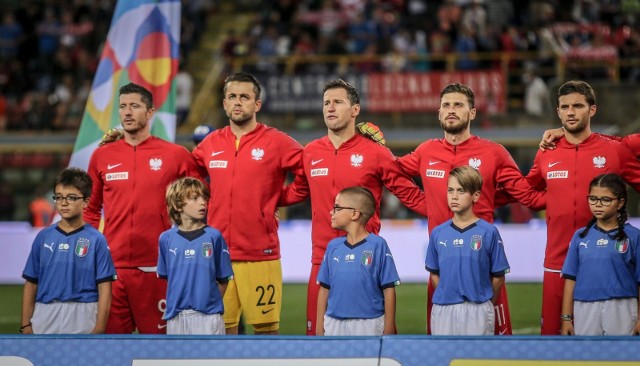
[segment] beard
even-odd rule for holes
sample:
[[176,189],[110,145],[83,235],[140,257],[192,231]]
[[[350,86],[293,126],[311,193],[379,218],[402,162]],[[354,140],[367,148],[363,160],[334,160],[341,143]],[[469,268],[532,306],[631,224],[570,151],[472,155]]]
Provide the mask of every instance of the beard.
[[457,123],[453,124],[449,124],[445,121],[440,121],[441,126],[444,131],[450,134],[459,134],[467,129],[469,125],[470,121],[467,119],[466,121],[460,120]]
[[147,122],[145,122],[137,121],[137,123],[133,125],[128,125],[120,123],[122,124],[123,130],[131,134],[134,134],[142,130],[147,126]]
[[568,132],[572,134],[578,134],[584,131],[587,127],[587,123],[583,122],[585,121],[580,121],[580,123],[569,126],[568,124],[564,123],[563,124],[564,129]]
[[246,123],[252,119],[254,115],[247,113],[243,112],[240,116],[236,115],[235,116],[231,113],[227,113],[228,118],[237,125],[242,125]]

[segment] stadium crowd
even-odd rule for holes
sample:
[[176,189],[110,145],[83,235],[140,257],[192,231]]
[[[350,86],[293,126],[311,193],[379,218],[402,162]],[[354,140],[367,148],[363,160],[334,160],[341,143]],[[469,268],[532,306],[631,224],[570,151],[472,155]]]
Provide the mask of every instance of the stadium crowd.
[[[259,7],[258,21],[243,34],[230,30],[220,52],[227,61],[243,56],[257,56],[262,60],[245,71],[270,72],[278,68],[268,60],[270,56],[340,55],[345,54],[364,56],[350,69],[337,72],[375,72],[422,71],[442,69],[445,62],[419,58],[425,56],[440,60],[443,55],[455,53],[460,57],[455,67],[462,70],[493,67],[494,61],[478,61],[463,57],[468,52],[536,52],[540,68],[551,66],[560,58],[571,60],[612,60],[640,56],[640,23],[637,16],[640,6],[635,2],[575,0],[571,2],[555,0],[438,0],[273,0]],[[51,2],[41,6],[37,1],[28,1],[5,7],[0,24],[0,130],[74,130],[78,128],[111,17],[112,3],[77,1],[67,3]],[[181,48],[183,60],[198,41],[213,5],[205,1],[183,1]],[[614,69],[604,68],[583,70],[576,77],[609,77]],[[640,67],[629,66],[622,69],[621,77],[631,80],[640,79]],[[330,64],[314,63],[298,71],[317,72],[333,71]],[[265,3],[244,0],[245,9]]]
[[[15,2],[14,6],[3,4],[0,25],[0,130],[78,130],[101,52],[110,24],[115,2],[107,1],[79,1],[67,2],[55,1],[31,1]],[[202,34],[211,5],[206,1],[188,0],[182,2],[181,39],[181,53],[183,60]]]
[[[369,55],[371,59],[358,61],[350,72],[373,72],[425,71],[444,67],[443,61],[428,62],[420,56],[432,56],[436,59],[451,53],[457,53],[459,59],[456,65],[457,69],[466,70],[493,66],[493,61],[478,61],[465,58],[463,54],[475,52],[507,52],[528,51],[536,53],[541,66],[550,66],[559,58],[594,60],[602,60],[640,56],[640,29],[637,14],[639,10],[637,2],[575,0],[571,1],[547,0],[512,1],[508,0],[442,0],[438,1],[416,0],[275,0],[270,7],[263,7],[258,21],[242,35],[230,32],[223,48],[223,54],[228,60],[240,56],[257,56],[259,60],[254,71],[271,72],[275,66],[267,61],[264,57],[320,55]],[[625,77],[638,80],[640,70],[636,67],[625,69]],[[314,64],[305,71],[327,72],[325,65]],[[579,76],[608,76],[597,73]]]

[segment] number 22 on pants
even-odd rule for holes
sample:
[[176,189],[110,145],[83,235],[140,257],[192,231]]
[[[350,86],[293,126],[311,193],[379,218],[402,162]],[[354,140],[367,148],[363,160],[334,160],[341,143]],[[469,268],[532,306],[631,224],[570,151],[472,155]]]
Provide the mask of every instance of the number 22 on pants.
[[[275,305],[278,304],[274,301],[275,291],[276,291],[274,286],[270,284],[266,288],[263,286],[257,286],[255,291],[258,295],[258,299],[256,305],[257,307],[261,308],[262,314],[266,314],[274,310],[275,310]],[[267,309],[265,307],[271,307]]]

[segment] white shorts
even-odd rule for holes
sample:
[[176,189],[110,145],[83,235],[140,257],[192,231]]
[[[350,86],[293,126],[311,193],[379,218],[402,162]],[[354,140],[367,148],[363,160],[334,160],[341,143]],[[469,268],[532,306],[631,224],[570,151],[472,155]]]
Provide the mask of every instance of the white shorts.
[[433,335],[494,335],[495,316],[493,304],[489,301],[480,304],[467,302],[450,305],[433,305],[431,315],[431,331]]
[[214,314],[208,315],[192,310],[184,310],[174,317],[167,321],[167,334],[196,335],[224,335],[226,334],[224,321],[221,314]]
[[88,334],[94,329],[97,319],[98,302],[87,303],[71,302],[54,302],[49,304],[40,303],[36,303],[33,315],[31,321],[34,334]]
[[377,318],[367,319],[338,319],[325,315],[324,318],[324,328],[326,336],[383,336],[385,316],[383,315]]
[[635,325],[638,319],[638,300],[635,298],[627,298],[625,299],[615,299],[591,302],[574,301],[574,330],[576,335],[633,335]]

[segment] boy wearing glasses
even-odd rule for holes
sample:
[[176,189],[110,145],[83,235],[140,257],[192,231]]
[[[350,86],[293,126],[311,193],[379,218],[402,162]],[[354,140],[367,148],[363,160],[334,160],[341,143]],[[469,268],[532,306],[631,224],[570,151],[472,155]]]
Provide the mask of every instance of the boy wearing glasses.
[[92,187],[92,180],[83,170],[75,168],[67,168],[60,173],[55,181],[53,198],[61,220],[39,232],[34,241],[22,275],[25,280],[23,295],[21,333],[28,334],[93,334],[104,333],[107,321],[111,299],[111,282],[115,280],[116,273],[105,237],[100,232],[84,222],[82,214],[88,203]]
[[359,187],[351,187],[342,190],[335,199],[334,208],[330,211],[332,228],[346,231],[347,235],[331,240],[328,245],[317,278],[320,289],[318,295],[316,335],[330,335],[339,336],[396,334],[395,319],[396,300],[395,287],[400,282],[392,255],[385,240],[379,236],[368,232],[365,226],[375,211],[375,198],[369,189]]

